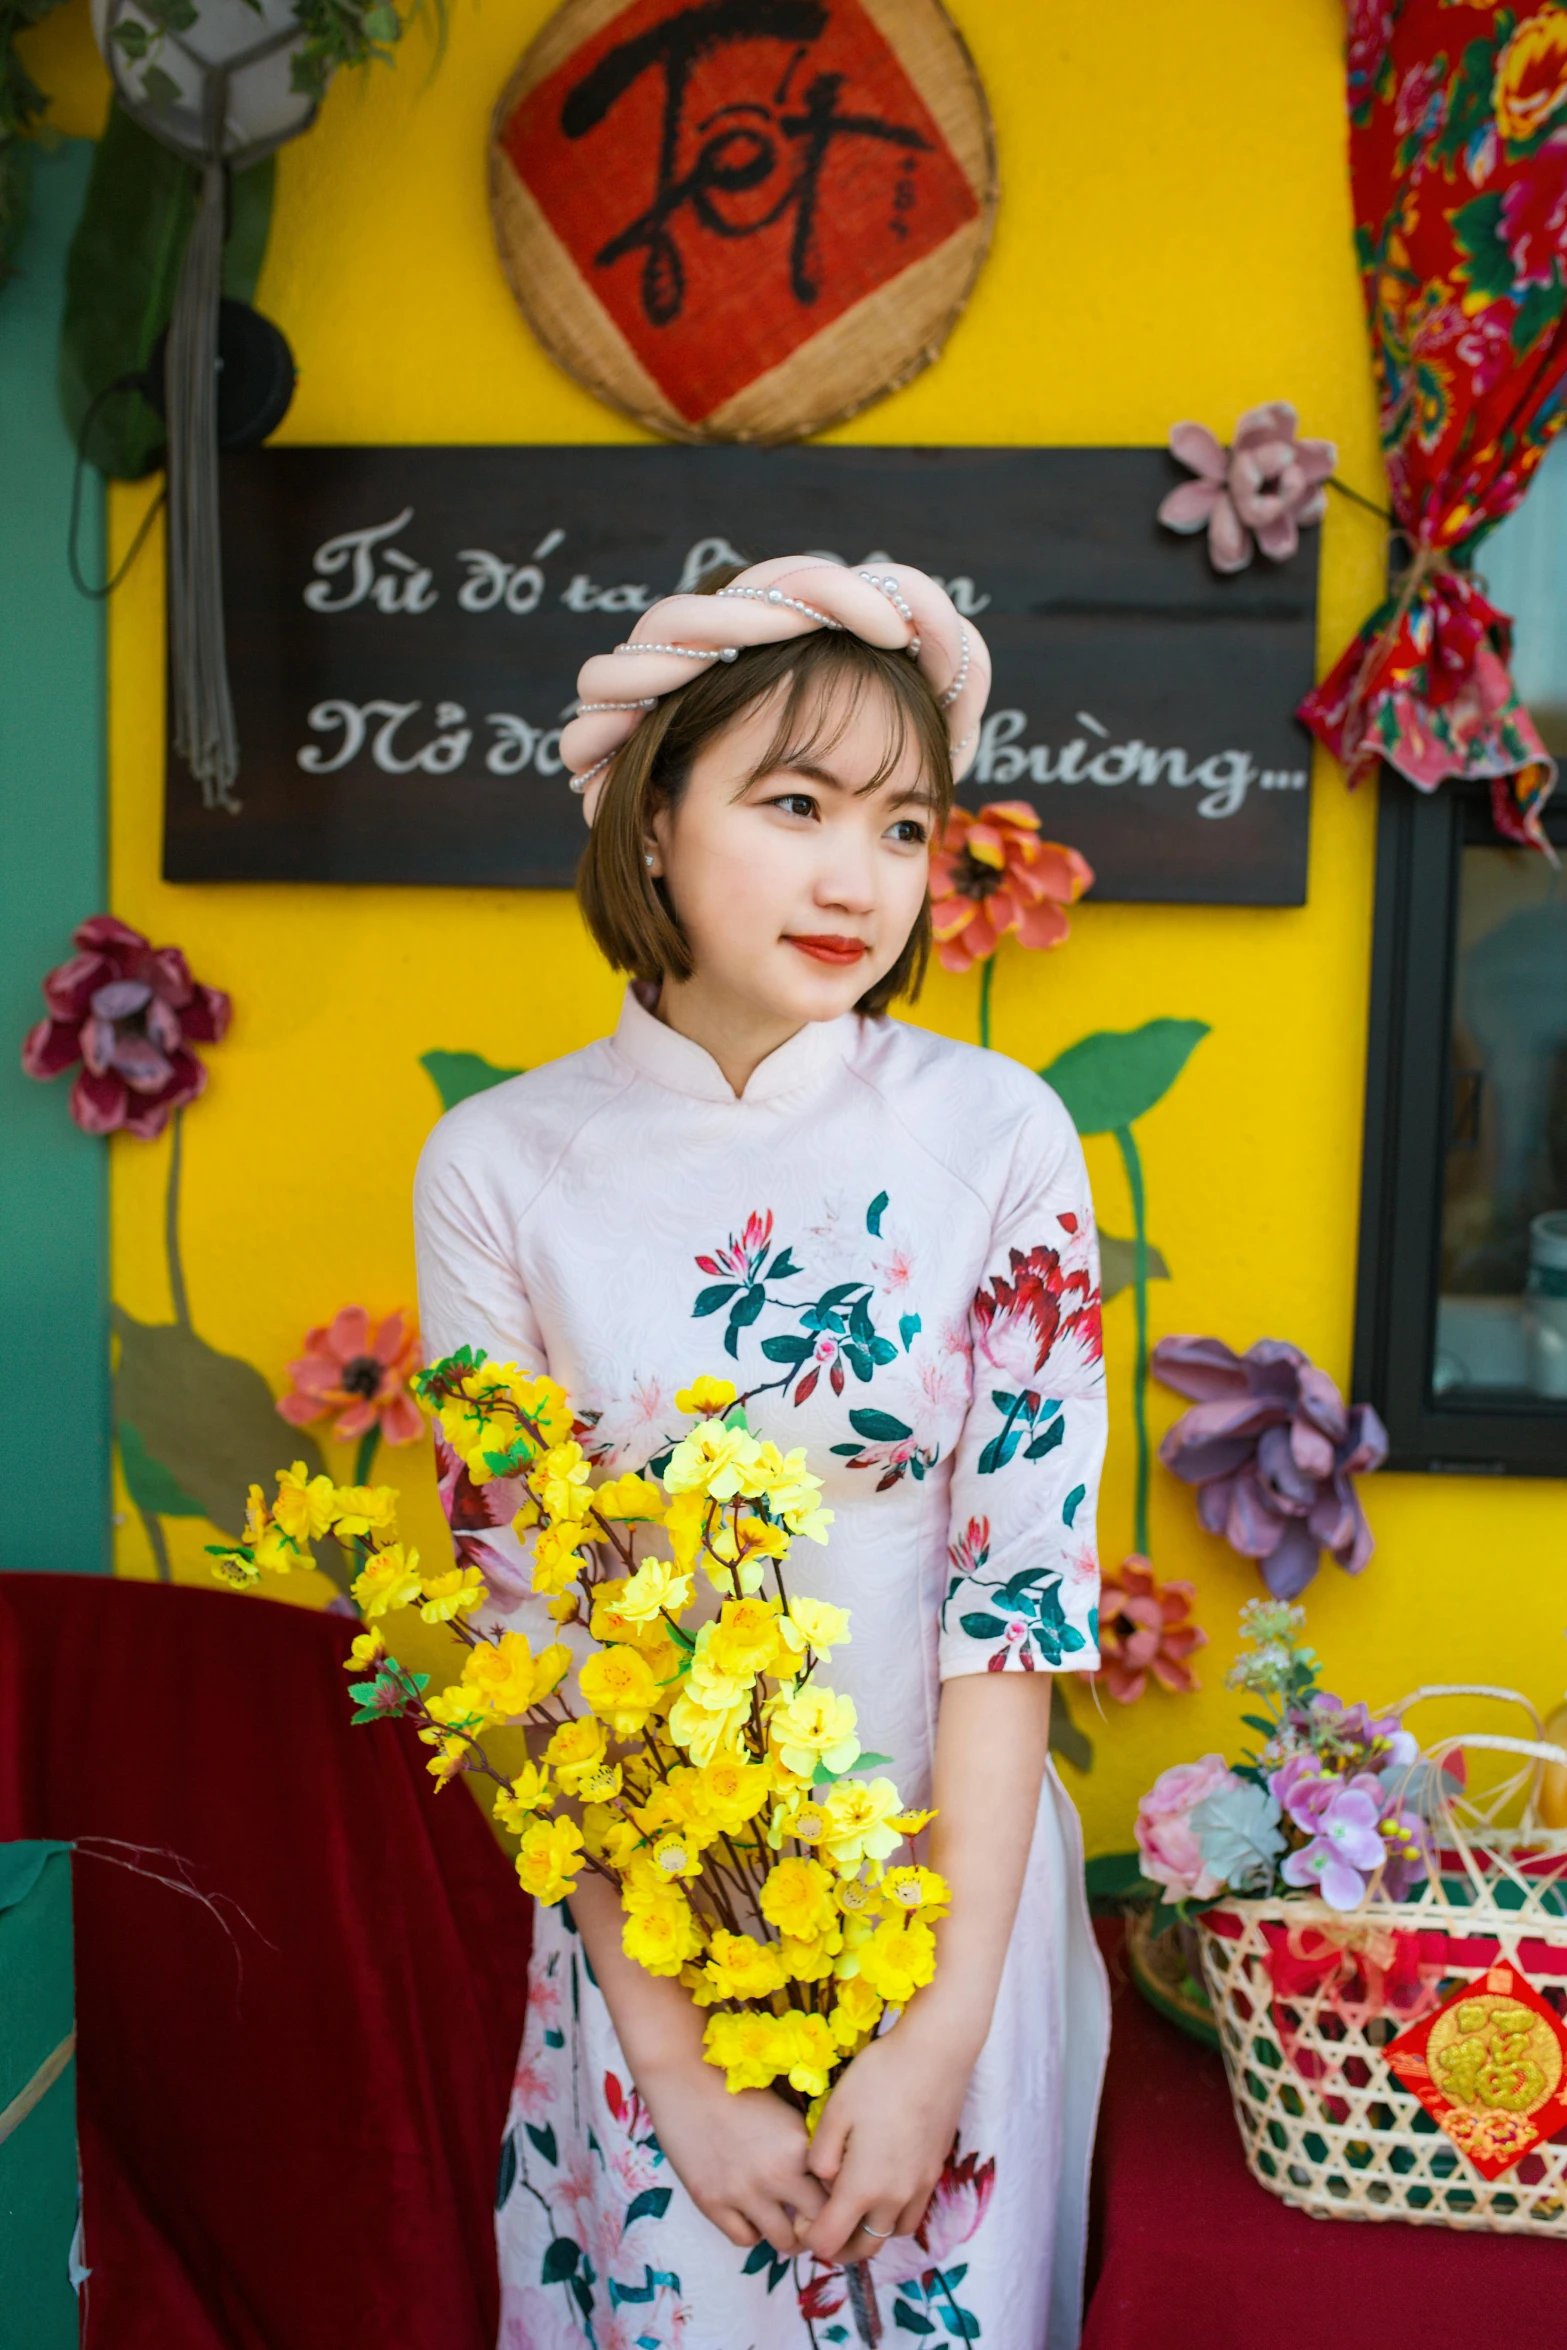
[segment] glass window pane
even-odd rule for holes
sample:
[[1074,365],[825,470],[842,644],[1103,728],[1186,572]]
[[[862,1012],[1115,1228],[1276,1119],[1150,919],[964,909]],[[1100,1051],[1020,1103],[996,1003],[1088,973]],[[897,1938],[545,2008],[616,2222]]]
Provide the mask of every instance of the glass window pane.
[[1456,970],[1451,1030],[1452,1114],[1446,1155],[1440,1293],[1432,1386],[1439,1395],[1506,1389],[1567,1401],[1567,887],[1562,872],[1533,851],[1467,844],[1461,853]]

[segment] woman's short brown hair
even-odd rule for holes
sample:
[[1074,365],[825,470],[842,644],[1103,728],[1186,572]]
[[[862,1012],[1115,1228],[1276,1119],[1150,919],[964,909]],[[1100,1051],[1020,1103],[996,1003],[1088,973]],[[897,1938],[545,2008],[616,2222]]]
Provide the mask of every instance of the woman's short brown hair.
[[[906,653],[875,648],[848,631],[827,631],[745,649],[731,662],[713,662],[689,684],[661,698],[609,766],[577,878],[577,894],[590,931],[611,965],[649,983],[690,977],[694,959],[663,885],[647,868],[645,856],[652,815],[679,802],[698,752],[760,702],[776,694],[780,706],[773,738],[743,785],[793,759],[831,750],[867,691],[879,691],[891,716],[887,751],[863,792],[879,788],[896,769],[912,736],[930,792],[933,821],[938,831],[952,804],[952,776],[946,722],[931,686]],[[858,1000],[857,1011],[879,1014],[895,999],[917,995],[932,945],[929,897],[895,965]]]

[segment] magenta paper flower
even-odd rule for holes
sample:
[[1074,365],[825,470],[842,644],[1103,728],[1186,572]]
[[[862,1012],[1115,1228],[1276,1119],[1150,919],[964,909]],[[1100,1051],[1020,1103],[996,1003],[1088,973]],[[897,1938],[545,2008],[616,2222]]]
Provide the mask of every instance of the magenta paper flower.
[[1269,402],[1246,412],[1239,421],[1232,446],[1227,450],[1207,427],[1190,421],[1174,425],[1169,436],[1170,451],[1197,476],[1168,493],[1157,511],[1160,523],[1184,535],[1207,529],[1209,560],[1219,573],[1236,573],[1251,564],[1254,542],[1269,559],[1283,562],[1297,551],[1300,529],[1321,522],[1326,502],[1322,485],[1336,465],[1336,446],[1328,441],[1298,438],[1296,410],[1287,402]]
[[1368,1404],[1347,1408],[1335,1383],[1289,1343],[1260,1339],[1241,1357],[1220,1340],[1181,1336],[1162,1339],[1153,1351],[1153,1370],[1163,1383],[1195,1401],[1160,1443],[1160,1458],[1178,1477],[1199,1487],[1199,1521],[1244,1556],[1258,1559],[1269,1588],[1279,1599],[1294,1600],[1312,1579],[1324,1548],[1348,1572],[1359,1573],[1375,1546],[1353,1480],[1380,1466],[1387,1453],[1387,1436],[1378,1415]]
[[46,1081],[82,1061],[69,1101],[70,1116],[86,1133],[98,1135],[120,1130],[142,1139],[156,1139],[173,1113],[197,1097],[207,1082],[206,1069],[190,1046],[221,1041],[231,1020],[230,996],[195,980],[179,947],[152,948],[146,937],[109,914],[85,920],[72,935],[78,954],[46,975],[43,992],[50,1016],[36,1025],[23,1042],[22,1065],[27,1074]]
[[1337,1910],[1355,1910],[1365,1898],[1369,1879],[1383,1864],[1385,1854],[1376,1798],[1362,1787],[1339,1784],[1317,1814],[1311,1842],[1286,1857],[1280,1871],[1286,1883],[1300,1888],[1316,1884],[1324,1901]]

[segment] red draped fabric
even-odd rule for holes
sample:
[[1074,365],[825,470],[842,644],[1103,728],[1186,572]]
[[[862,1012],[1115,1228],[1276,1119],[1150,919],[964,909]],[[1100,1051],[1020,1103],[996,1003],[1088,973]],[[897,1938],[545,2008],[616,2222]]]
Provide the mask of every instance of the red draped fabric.
[[[477,1808],[461,1788],[432,1794],[422,1747],[398,1724],[352,1729],[341,1662],[355,1626],[339,1618],[226,1594],[86,1577],[0,1576],[0,1837],[79,1840],[74,1866],[80,2130],[88,2265],[86,2350],[492,2350],[498,2313],[491,2217],[503,2122],[525,2003],[529,1908]],[[105,1855],[200,1887],[219,1914]]]
[[1403,576],[1299,713],[1356,780],[1384,759],[1427,791],[1447,777],[1489,778],[1497,826],[1508,839],[1545,844],[1538,817],[1556,774],[1510,679],[1511,627],[1470,567],[1487,532],[1515,508],[1567,411],[1567,0],[1533,10],[1454,5],[1452,0],[1352,0],[1349,54],[1350,161],[1357,238],[1393,513],[1406,544]]

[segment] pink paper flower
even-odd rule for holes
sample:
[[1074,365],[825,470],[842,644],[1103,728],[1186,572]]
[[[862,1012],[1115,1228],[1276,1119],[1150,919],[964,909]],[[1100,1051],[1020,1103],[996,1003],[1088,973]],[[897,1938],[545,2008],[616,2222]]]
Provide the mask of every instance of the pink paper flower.
[[190,1046],[222,1040],[232,1015],[229,995],[196,982],[179,947],[152,948],[146,937],[110,915],[85,920],[72,935],[78,954],[46,975],[43,992],[50,1016],[30,1030],[21,1052],[24,1072],[41,1080],[51,1079],[79,1061],[85,1065],[70,1091],[69,1114],[83,1131],[96,1135],[119,1131],[149,1141],[162,1133],[172,1113],[196,1098],[206,1086],[206,1069]]
[[1269,559],[1283,562],[1297,551],[1300,529],[1320,522],[1327,502],[1321,485],[1333,471],[1337,452],[1330,441],[1298,439],[1296,410],[1287,402],[1269,402],[1246,412],[1239,421],[1232,446],[1227,451],[1208,427],[1188,421],[1174,425],[1169,436],[1170,451],[1197,476],[1168,493],[1158,509],[1158,518],[1168,529],[1188,535],[1207,529],[1209,560],[1219,573],[1235,573],[1250,565],[1254,542]]
[[399,1312],[386,1317],[372,1333],[369,1314],[360,1305],[341,1308],[330,1324],[307,1331],[303,1356],[287,1366],[294,1386],[278,1401],[278,1413],[295,1426],[307,1425],[337,1411],[333,1435],[344,1442],[364,1435],[378,1423],[384,1439],[393,1446],[414,1442],[422,1432],[422,1416],[404,1381],[419,1361],[418,1330],[412,1317]]
[[1221,1890],[1223,1881],[1207,1868],[1191,1818],[1192,1810],[1207,1797],[1237,1784],[1220,1754],[1211,1753],[1194,1764],[1173,1766],[1162,1773],[1140,1804],[1134,1829],[1145,1877],[1166,1887],[1169,1900],[1210,1900]]
[[1039,839],[1039,815],[1025,802],[989,803],[976,813],[962,807],[953,807],[931,861],[932,920],[941,965],[958,974],[995,954],[1003,936],[1012,932],[1027,949],[1052,949],[1068,938],[1070,927],[1065,911],[1094,883],[1093,870],[1075,849]]

